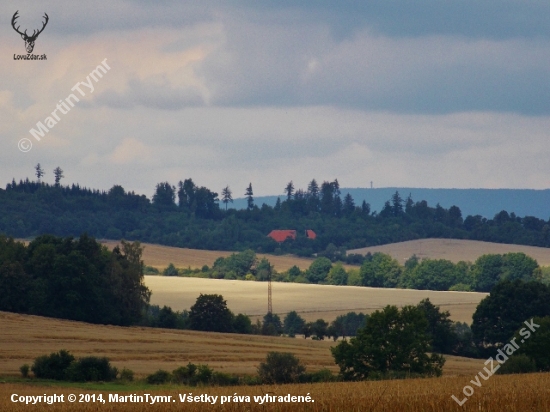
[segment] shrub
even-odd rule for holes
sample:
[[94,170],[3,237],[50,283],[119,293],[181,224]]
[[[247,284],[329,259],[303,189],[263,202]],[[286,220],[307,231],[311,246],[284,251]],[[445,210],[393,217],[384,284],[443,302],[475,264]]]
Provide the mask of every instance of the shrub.
[[163,275],[166,276],[178,276],[178,271],[172,263],[170,263],[168,267],[166,267],[163,271]]
[[212,376],[211,377],[210,382],[212,385],[223,386],[235,386],[239,384],[239,378],[236,376],[230,374],[219,372],[213,372]]
[[23,378],[28,378],[30,367],[28,364],[25,364],[20,367],[20,371]]
[[205,384],[209,383],[210,379],[211,379],[213,374],[213,370],[208,367],[208,365],[198,365],[197,369],[196,380],[197,383]]
[[497,374],[510,374],[531,373],[537,371],[536,365],[534,360],[523,354],[519,354],[512,356],[503,364],[500,367],[497,371]]
[[79,382],[100,381],[110,381],[115,380],[118,373],[118,370],[110,365],[109,359],[105,357],[97,357],[91,356],[89,357],[84,357],[72,362],[66,370],[66,379]]
[[159,370],[154,373],[146,377],[146,382],[149,384],[162,384],[170,382],[171,378],[171,374],[168,372],[164,370]]
[[143,274],[146,275],[159,275],[160,273],[160,272],[157,268],[150,266],[145,266],[143,270]]
[[333,382],[338,380],[338,376],[333,374],[329,369],[324,368],[318,371],[311,373],[305,373],[299,378],[300,382],[305,383]]
[[191,363],[187,363],[189,365],[180,367],[176,369],[172,372],[173,382],[178,383],[190,385],[194,385],[196,377],[195,377],[197,366]]
[[262,362],[258,368],[258,375],[260,380],[264,383],[271,384],[288,383],[297,382],[302,374],[305,372],[305,368],[294,354],[282,352],[268,352],[265,363]]
[[59,352],[41,356],[35,359],[31,369],[34,374],[37,378],[60,380],[66,379],[66,372],[70,365],[75,359],[75,357],[65,350],[60,350]]
[[134,380],[134,373],[132,370],[125,368],[124,367],[120,374],[120,380],[127,382],[130,382]]
[[472,291],[472,287],[470,285],[462,283],[459,283],[454,285],[449,288],[449,291],[465,291],[467,292]]

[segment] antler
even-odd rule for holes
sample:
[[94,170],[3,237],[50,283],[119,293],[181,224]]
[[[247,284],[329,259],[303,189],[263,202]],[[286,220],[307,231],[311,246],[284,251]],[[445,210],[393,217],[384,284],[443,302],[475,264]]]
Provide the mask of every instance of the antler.
[[44,21],[43,26],[35,35],[33,30],[33,36],[31,37],[36,37],[43,31],[47,24],[49,20],[47,13],[43,13],[46,15],[42,16],[45,18],[45,23]]
[[34,39],[43,31],[47,24],[49,20],[49,16],[45,12],[44,14],[45,22],[43,22],[43,26],[39,31],[33,30],[33,34],[29,37],[26,29],[24,33],[18,30],[20,26],[15,27],[16,21],[19,16],[18,15],[18,11],[16,11],[16,12],[12,18],[12,26],[16,32],[28,39]]
[[16,32],[23,36],[24,34],[26,37],[26,30],[25,33],[22,33],[22,32],[18,30],[20,26],[16,27],[15,28],[16,20],[19,16],[18,15],[18,11],[16,11],[12,18],[12,26]]

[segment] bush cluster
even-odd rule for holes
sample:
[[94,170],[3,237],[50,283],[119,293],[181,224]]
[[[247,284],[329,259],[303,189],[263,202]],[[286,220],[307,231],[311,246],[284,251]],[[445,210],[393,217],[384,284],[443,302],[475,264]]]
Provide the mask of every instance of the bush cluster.
[[169,383],[182,384],[189,386],[204,386],[208,385],[217,386],[225,386],[238,385],[240,382],[239,377],[233,375],[215,371],[208,367],[208,365],[188,363],[188,365],[177,368],[171,372],[163,370],[159,370],[145,378],[147,383],[157,385]]
[[[34,375],[37,378],[79,382],[100,381],[110,381],[115,380],[118,374],[117,368],[111,366],[108,358],[90,356],[77,359],[65,349],[60,351],[36,358],[31,368]],[[28,376],[28,368],[24,364],[21,368],[21,372],[24,377]],[[126,369],[126,379],[131,371]]]

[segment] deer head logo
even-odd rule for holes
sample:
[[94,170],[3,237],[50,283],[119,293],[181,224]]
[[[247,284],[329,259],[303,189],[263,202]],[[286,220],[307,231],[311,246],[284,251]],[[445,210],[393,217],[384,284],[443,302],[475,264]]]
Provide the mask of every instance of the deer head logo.
[[19,26],[16,27],[16,20],[19,16],[18,15],[18,11],[16,11],[12,18],[12,26],[17,33],[19,33],[25,42],[25,46],[28,54],[32,53],[34,47],[35,41],[39,34],[43,31],[47,24],[49,20],[48,14],[44,13],[45,23],[44,21],[41,29],[37,31],[33,29],[33,33],[31,36],[27,35],[27,30],[24,32],[19,31]]

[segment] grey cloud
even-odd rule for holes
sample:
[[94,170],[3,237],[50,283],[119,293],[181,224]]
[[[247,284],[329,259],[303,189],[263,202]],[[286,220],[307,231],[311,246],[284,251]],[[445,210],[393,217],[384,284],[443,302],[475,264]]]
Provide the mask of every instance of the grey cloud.
[[346,38],[367,27],[380,34],[399,37],[411,37],[431,35],[456,35],[475,38],[506,39],[517,37],[550,37],[550,29],[547,18],[550,14],[550,3],[543,1],[503,0],[422,0],[418,1],[400,0],[372,0],[366,1],[344,0],[339,1],[321,0],[313,2],[306,2],[294,0],[270,0],[259,2],[251,0],[244,1],[252,9],[260,9],[268,16],[277,12],[286,11],[286,19],[292,13],[294,19],[301,18],[304,22],[324,21],[329,25],[335,38]]
[[227,27],[227,45],[222,56],[214,53],[202,64],[204,76],[217,92],[211,101],[221,105],[333,105],[341,107],[356,107],[369,110],[386,110],[404,113],[444,113],[468,111],[502,111],[537,115],[550,113],[550,41],[544,40],[473,41],[465,39],[439,36],[413,39],[396,39],[373,36],[365,32],[343,42],[335,42],[318,26],[296,27],[266,26],[245,23]]
[[[199,2],[158,1],[154,2],[141,0],[128,1],[116,0],[106,2],[102,0],[91,0],[74,5],[63,0],[53,0],[42,6],[51,15],[51,31],[68,34],[82,34],[99,32],[136,29],[150,27],[181,27],[198,22],[224,20],[230,15],[246,15],[248,20],[263,24],[280,24],[289,22],[298,26],[306,24],[321,23],[329,27],[333,37],[338,40],[353,37],[357,32],[368,28],[376,33],[393,37],[413,37],[435,35],[447,35],[477,38],[497,39],[550,37],[548,18],[550,14],[550,3],[542,1],[506,0],[421,0],[417,1],[401,0],[372,0],[366,1],[344,0],[338,1],[320,0],[313,2],[290,0],[268,0],[260,2],[252,0],[240,0],[229,3],[219,0],[206,0]],[[22,0],[18,2],[4,3],[0,8],[1,14],[10,15],[17,9],[37,15],[24,18],[39,23],[43,10],[37,11],[36,1]]]
[[185,107],[202,105],[204,102],[198,91],[191,87],[185,88],[177,88],[173,87],[166,81],[159,80],[155,81],[142,81],[138,79],[129,79],[127,86],[127,90],[123,93],[119,93],[111,89],[104,92],[97,98],[96,104],[116,108],[130,109],[139,105],[144,107],[167,110],[177,110]]

